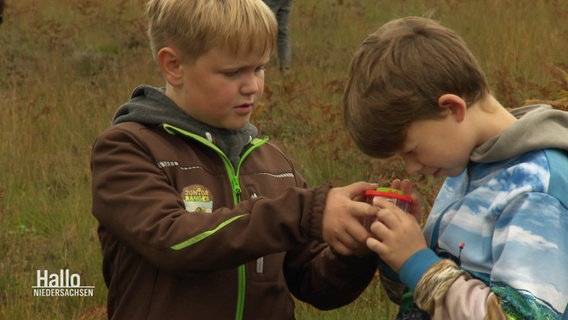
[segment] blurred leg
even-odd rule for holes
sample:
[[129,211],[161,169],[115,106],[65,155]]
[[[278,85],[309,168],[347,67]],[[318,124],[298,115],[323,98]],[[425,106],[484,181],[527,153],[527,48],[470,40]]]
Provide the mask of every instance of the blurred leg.
[[274,13],[276,17],[278,24],[277,53],[280,70],[287,70],[291,68],[291,47],[289,38],[288,27],[292,6],[292,0],[263,0]]
[[278,22],[278,33],[277,46],[279,61],[279,65],[281,70],[286,70],[291,68],[291,47],[289,38],[288,27],[292,6],[292,0],[283,0],[281,5],[276,15]]

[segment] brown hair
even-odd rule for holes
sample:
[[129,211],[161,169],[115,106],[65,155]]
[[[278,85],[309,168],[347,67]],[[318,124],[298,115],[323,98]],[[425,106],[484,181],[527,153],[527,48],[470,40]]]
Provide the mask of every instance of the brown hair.
[[408,127],[413,121],[440,118],[442,109],[438,105],[438,97],[448,93],[455,94],[463,98],[469,106],[486,95],[489,91],[486,78],[475,58],[459,35],[453,31],[428,18],[414,17],[408,17],[388,22],[366,38],[354,56],[351,63],[348,82],[343,97],[345,123],[349,132],[357,145],[364,153],[374,157],[385,158],[394,155],[403,145]]
[[148,34],[153,55],[155,58],[159,50],[165,47],[172,47],[181,51],[184,55],[183,59],[189,62],[194,61],[214,47],[229,48],[237,54],[256,52],[262,55],[274,49],[277,33],[277,22],[271,10],[260,0],[151,0],[147,2],[146,15],[148,22]]

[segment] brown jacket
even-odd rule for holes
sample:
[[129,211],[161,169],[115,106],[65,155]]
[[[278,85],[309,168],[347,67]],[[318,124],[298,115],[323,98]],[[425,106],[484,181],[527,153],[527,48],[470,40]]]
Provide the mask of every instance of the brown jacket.
[[93,213],[99,222],[99,235],[103,252],[103,275],[108,288],[108,314],[111,319],[294,319],[294,303],[290,294],[321,309],[340,307],[356,299],[368,284],[376,270],[375,258],[371,256],[363,258],[337,256],[321,240],[321,218],[328,187],[306,189],[305,183],[284,153],[266,140],[255,139],[243,156],[236,173],[222,152],[204,138],[172,127],[148,126],[133,122],[124,122],[111,127],[96,140],[92,152],[93,200]]

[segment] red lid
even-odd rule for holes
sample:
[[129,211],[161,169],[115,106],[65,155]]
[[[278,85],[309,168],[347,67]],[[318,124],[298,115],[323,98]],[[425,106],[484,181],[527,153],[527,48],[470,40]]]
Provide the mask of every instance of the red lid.
[[396,189],[383,187],[380,187],[375,190],[368,190],[364,193],[366,197],[370,197],[379,196],[387,198],[394,198],[408,203],[412,203],[412,199],[410,196],[404,195],[401,191]]

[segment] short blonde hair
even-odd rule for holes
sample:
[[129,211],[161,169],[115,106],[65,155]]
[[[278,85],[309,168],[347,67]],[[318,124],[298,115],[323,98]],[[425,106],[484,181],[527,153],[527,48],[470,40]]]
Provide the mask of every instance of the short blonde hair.
[[271,10],[260,0],[151,0],[147,2],[146,15],[148,23],[148,33],[152,52],[155,59],[159,50],[165,47],[172,47],[182,52],[184,61],[194,61],[214,47],[228,48],[238,54],[256,52],[260,55],[272,52],[274,48],[277,35],[277,22]]
[[455,32],[428,18],[416,17],[407,17],[388,22],[364,40],[352,59],[348,82],[343,95],[344,117],[347,128],[358,147],[365,153],[373,157],[384,158],[392,156],[402,148],[408,128],[413,121],[420,120],[441,118],[442,109],[438,105],[438,97],[448,93],[460,96],[470,105],[484,97],[489,91],[486,78],[475,58],[459,35]]

